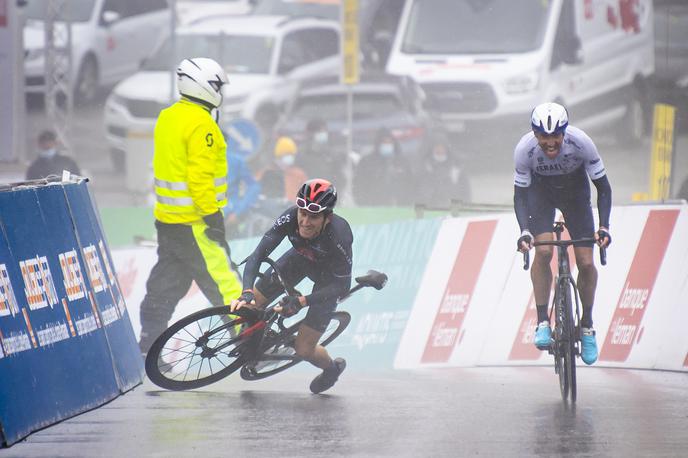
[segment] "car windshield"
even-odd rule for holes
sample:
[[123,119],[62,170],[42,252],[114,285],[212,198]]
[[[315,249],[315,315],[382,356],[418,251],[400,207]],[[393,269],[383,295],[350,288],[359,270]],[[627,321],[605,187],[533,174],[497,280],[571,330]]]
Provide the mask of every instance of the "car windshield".
[[[86,22],[91,18],[94,7],[95,0],[70,0],[63,3],[64,7],[59,17],[60,21],[79,22]],[[27,19],[42,20],[45,18],[47,0],[28,0],[25,7],[24,12]]]
[[[325,94],[302,97],[295,105],[292,118],[306,119],[323,118],[329,121],[344,121],[346,117],[347,97],[343,94]],[[388,117],[390,113],[394,113],[403,109],[400,102],[393,94],[370,93],[372,94],[353,94],[353,116],[355,120],[374,118]]]
[[143,69],[150,71],[166,71],[174,68],[180,61],[189,56],[201,56],[214,59],[223,66],[228,73],[241,74],[265,74],[270,73],[270,66],[274,43],[274,38],[264,36],[211,35],[182,34],[177,36],[175,57],[171,59],[172,53],[171,48],[173,40],[167,39],[155,53],[144,62]]
[[330,19],[338,21],[340,12],[339,10],[340,0],[260,0],[254,8],[253,14],[264,15],[306,16],[312,16]]
[[542,44],[552,2],[547,0],[538,1],[534,0],[414,0],[407,26],[403,36],[402,52],[417,54],[483,54],[525,52],[537,49]]

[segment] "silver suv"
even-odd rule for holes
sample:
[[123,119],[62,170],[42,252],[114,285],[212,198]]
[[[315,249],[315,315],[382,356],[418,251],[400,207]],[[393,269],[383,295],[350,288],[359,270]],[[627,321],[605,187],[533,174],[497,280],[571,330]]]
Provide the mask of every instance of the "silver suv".
[[117,85],[106,102],[105,115],[106,137],[114,154],[115,164],[121,166],[128,137],[152,137],[153,127],[159,111],[179,96],[172,84],[175,80],[171,72],[184,57],[203,56],[215,59],[226,69],[230,84],[224,88],[224,102],[222,106],[221,125],[239,117],[254,120],[261,128],[270,129],[277,119],[281,109],[298,87],[299,81],[319,74],[336,72],[339,65],[339,23],[315,18],[294,18],[275,16],[225,16],[209,18],[178,29],[176,36],[176,52],[173,56],[171,40],[162,44],[151,57],[146,60],[141,70]]

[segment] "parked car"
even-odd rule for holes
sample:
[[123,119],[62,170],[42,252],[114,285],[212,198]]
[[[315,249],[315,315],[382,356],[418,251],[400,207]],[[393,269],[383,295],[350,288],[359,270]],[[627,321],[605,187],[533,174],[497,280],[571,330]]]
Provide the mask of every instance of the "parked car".
[[144,64],[142,70],[118,84],[106,101],[104,121],[107,139],[111,147],[115,164],[121,167],[127,135],[132,132],[151,135],[159,111],[171,103],[170,97],[178,98],[177,90],[170,84],[176,81],[172,72],[183,58],[200,55],[218,60],[227,71],[230,84],[225,86],[220,125],[239,117],[253,120],[260,126],[271,129],[278,117],[280,107],[288,101],[302,79],[325,73],[330,75],[339,65],[339,26],[336,22],[313,18],[292,18],[280,16],[217,16],[176,30],[176,54],[172,54],[172,41],[167,39]]
[[[61,22],[55,23],[58,50],[67,47],[67,23],[71,23],[71,72],[69,79],[75,100],[85,102],[92,101],[101,87],[111,85],[137,71],[140,63],[170,32],[171,13],[166,0],[80,0],[65,2]],[[31,93],[41,93],[45,91],[45,32],[44,20],[47,0],[28,0],[23,11],[26,18],[24,31],[26,92]]]
[[390,130],[401,146],[403,154],[414,159],[422,154],[421,150],[430,136],[438,130],[438,125],[424,108],[425,95],[422,89],[412,78],[381,73],[363,73],[359,83],[351,86],[341,84],[338,76],[316,79],[305,82],[287,108],[276,128],[278,135],[286,135],[293,138],[297,144],[305,140],[306,125],[312,119],[322,119],[327,122],[328,130],[342,143],[348,133],[347,104],[348,92],[352,91],[352,144],[353,152],[360,157],[369,154],[373,149],[377,132],[383,128]]
[[216,15],[237,15],[246,14],[251,11],[254,1],[252,0],[176,0],[177,24],[180,26],[187,25],[209,16]]

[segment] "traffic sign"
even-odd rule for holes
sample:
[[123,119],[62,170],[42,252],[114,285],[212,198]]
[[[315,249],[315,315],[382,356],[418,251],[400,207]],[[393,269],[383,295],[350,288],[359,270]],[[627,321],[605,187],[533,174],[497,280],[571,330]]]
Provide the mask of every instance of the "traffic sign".
[[224,129],[228,152],[244,156],[251,156],[259,149],[261,140],[259,130],[255,123],[249,120],[240,118],[231,121]]

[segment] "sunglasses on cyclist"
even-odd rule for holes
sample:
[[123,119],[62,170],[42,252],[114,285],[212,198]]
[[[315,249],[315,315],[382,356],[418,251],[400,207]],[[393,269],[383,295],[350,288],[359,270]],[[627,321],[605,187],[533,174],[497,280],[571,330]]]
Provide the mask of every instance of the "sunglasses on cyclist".
[[296,197],[296,204],[298,208],[307,210],[312,213],[319,213],[327,209],[327,206],[323,206],[316,203],[309,203],[304,199],[300,197]]

